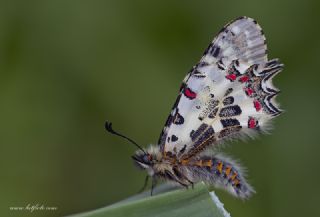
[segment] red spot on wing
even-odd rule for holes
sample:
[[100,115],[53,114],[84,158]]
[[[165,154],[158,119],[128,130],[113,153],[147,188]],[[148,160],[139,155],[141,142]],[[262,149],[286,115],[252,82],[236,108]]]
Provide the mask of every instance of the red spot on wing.
[[251,88],[246,88],[244,89],[247,95],[250,96],[254,93],[254,90]]
[[230,80],[231,81],[232,81],[236,80],[236,76],[237,78],[236,74],[230,74],[225,77]]
[[192,99],[196,98],[197,94],[194,92],[189,88],[185,88],[184,91],[184,95],[188,98],[192,100]]
[[258,123],[256,119],[251,117],[250,117],[248,121],[248,127],[252,129],[256,128],[257,127],[257,123]]
[[250,78],[246,75],[243,76],[238,80],[243,83],[248,81],[249,79]]
[[254,100],[253,104],[254,102],[254,106],[256,110],[256,111],[260,111],[262,107],[261,103],[257,100]]

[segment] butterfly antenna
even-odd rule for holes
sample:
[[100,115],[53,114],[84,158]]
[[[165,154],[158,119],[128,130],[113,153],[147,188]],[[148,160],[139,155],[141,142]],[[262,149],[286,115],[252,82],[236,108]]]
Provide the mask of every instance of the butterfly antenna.
[[112,123],[107,121],[106,121],[105,125],[105,129],[112,134],[116,135],[123,138],[127,140],[133,144],[143,152],[146,154],[146,153],[143,148],[139,145],[133,140],[113,130],[112,125]]

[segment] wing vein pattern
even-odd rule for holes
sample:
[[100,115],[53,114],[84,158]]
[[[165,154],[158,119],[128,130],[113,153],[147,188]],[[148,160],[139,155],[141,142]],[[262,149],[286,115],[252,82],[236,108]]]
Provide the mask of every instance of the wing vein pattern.
[[158,141],[161,151],[166,155],[176,156],[179,160],[188,159],[209,147],[213,147],[229,139],[245,137],[251,137],[260,132],[267,131],[270,127],[270,120],[281,113],[275,100],[275,96],[280,92],[272,85],[272,78],[284,68],[278,59],[268,60],[267,55],[267,48],[265,38],[261,28],[254,19],[246,17],[240,17],[225,26],[214,39],[205,51],[200,61],[189,72],[182,83],[179,94]]

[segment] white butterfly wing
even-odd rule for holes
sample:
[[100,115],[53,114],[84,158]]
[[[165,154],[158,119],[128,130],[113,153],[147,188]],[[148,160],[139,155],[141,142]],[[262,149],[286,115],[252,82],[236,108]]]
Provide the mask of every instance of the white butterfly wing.
[[[214,39],[205,52],[200,62],[212,63],[222,58],[231,61],[236,59],[240,59],[245,62],[249,64],[261,64],[267,62],[267,54],[266,56],[267,47],[265,43],[265,38],[263,32],[261,28],[254,19],[246,17],[241,17],[226,25],[219,33]],[[225,63],[229,64],[230,62]]]
[[193,67],[184,80],[179,94],[159,139],[159,144],[163,153],[183,159],[189,158],[211,145],[220,143],[224,140],[245,135],[250,136],[259,131],[267,129],[269,120],[281,113],[273,99],[279,91],[272,86],[272,79],[284,66],[277,60],[267,61],[265,38],[259,25],[252,18],[242,17],[225,26],[209,46],[198,64]]

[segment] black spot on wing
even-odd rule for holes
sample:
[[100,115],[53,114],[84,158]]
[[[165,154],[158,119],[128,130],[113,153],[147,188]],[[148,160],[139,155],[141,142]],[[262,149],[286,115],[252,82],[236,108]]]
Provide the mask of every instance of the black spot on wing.
[[182,154],[185,152],[187,145],[185,144],[181,150],[180,149],[179,153]]
[[174,135],[171,136],[171,141],[174,142],[176,142],[178,139],[178,137]]
[[233,60],[231,64],[230,64],[231,66],[228,70],[229,74],[234,74],[238,76],[242,75],[241,74],[239,70],[238,71],[237,66],[239,66],[239,61],[237,60]]
[[191,139],[192,141],[196,140],[196,138],[200,136],[200,135],[208,126],[208,125],[203,123],[203,125],[202,123],[196,131],[192,130],[190,134]]
[[202,67],[210,65],[206,62],[199,62],[196,66],[195,68],[199,68]]
[[226,68],[221,59],[216,63],[218,68],[221,70],[225,70]]
[[210,52],[213,57],[217,57],[219,55],[220,51],[221,50],[219,46],[215,45],[216,46],[213,46]]
[[195,71],[192,75],[193,77],[198,78],[205,78],[206,76],[206,75],[197,70],[195,70]]
[[177,125],[182,125],[184,123],[184,119],[182,115],[179,113],[179,109],[177,107],[176,109],[176,113],[173,118],[173,123]]
[[[196,148],[201,145],[205,142],[209,142],[209,143],[213,142],[214,138],[214,133],[215,133],[213,128],[210,126],[208,126],[194,142],[194,148]],[[210,140],[211,138],[212,140],[212,141]]]
[[219,114],[220,117],[230,117],[240,115],[242,112],[241,108],[237,105],[233,105],[235,106],[229,106],[222,108]]
[[230,136],[232,134],[240,131],[242,127],[243,126],[235,126],[231,127],[228,127],[221,130],[218,136],[219,139]]
[[193,141],[193,145],[191,149],[187,152],[189,153],[183,155],[182,159],[188,159],[205,149],[207,146],[216,142],[215,133],[213,127],[206,124],[202,124],[197,130],[191,133],[190,134],[191,137]]
[[190,133],[190,138],[193,138],[193,135],[195,132],[193,129]]
[[221,119],[220,121],[224,128],[230,127],[231,126],[239,126],[240,124],[240,123],[237,119],[233,119],[231,118],[229,119]]
[[223,104],[225,105],[229,105],[233,104],[234,100],[234,97],[230,96],[228,97],[227,97],[223,100]]
[[209,46],[208,46],[204,52],[203,56],[204,55],[205,55],[209,53],[213,45],[212,41]]
[[219,34],[223,32],[228,31],[226,28],[226,26],[222,28],[218,33]]
[[228,88],[227,91],[226,91],[224,96],[227,96],[232,93],[233,89],[234,88]]

